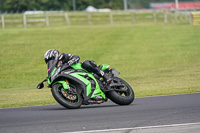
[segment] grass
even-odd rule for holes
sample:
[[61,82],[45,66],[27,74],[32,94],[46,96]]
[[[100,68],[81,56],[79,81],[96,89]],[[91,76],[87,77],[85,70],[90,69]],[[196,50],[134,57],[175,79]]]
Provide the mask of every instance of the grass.
[[187,25],[138,24],[136,25],[128,25],[122,26],[118,25],[112,26],[75,26],[65,27],[43,28],[11,29],[1,30],[0,35],[0,72],[0,108],[52,104],[56,103],[51,94],[50,90],[46,88],[42,90],[37,90],[36,85],[46,77],[46,66],[43,59],[43,55],[48,49],[55,48],[61,52],[75,54],[80,56],[82,61],[89,59],[90,60],[94,60],[99,64],[103,63],[107,64],[121,72],[120,77],[126,80],[133,88],[137,97],[146,96],[164,95],[200,92],[200,47],[199,43],[200,27]]

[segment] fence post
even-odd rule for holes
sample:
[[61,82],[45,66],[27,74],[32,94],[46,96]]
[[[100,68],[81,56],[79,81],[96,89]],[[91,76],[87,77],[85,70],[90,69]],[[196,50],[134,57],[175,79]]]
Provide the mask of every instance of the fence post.
[[157,21],[156,10],[153,10],[153,18],[155,23],[157,23]]
[[178,10],[175,10],[175,23],[179,22],[178,21]]
[[109,14],[110,22],[110,24],[113,25],[113,16],[111,11]]
[[182,23],[183,19],[183,13],[181,11],[180,16],[180,20]]
[[45,13],[46,26],[48,27],[49,25],[49,17],[47,13]]
[[132,15],[132,23],[135,24],[136,22],[135,16],[135,12],[133,10]]
[[190,25],[193,25],[193,16],[192,12],[190,12],[190,16],[189,21]]
[[168,23],[167,16],[167,11],[164,11],[164,23],[167,24]]
[[189,17],[187,12],[186,14],[185,12],[185,21],[188,22]]
[[4,15],[2,15],[1,18],[2,25],[2,29],[6,28],[5,27]]
[[65,13],[65,20],[67,25],[71,24],[70,23],[68,15],[68,13]]
[[174,23],[174,18],[173,20],[174,16],[174,13],[173,12],[169,12],[170,14],[169,15],[169,19],[170,23]]
[[23,20],[24,28],[28,27],[27,26],[26,18],[26,14],[23,14]]
[[88,24],[91,25],[92,24],[91,19],[91,15],[92,14],[88,13]]

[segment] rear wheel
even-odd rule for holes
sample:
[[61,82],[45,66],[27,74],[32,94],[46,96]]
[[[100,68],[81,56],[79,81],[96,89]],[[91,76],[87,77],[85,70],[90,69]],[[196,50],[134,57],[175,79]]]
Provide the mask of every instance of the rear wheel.
[[71,89],[75,90],[72,92],[76,92],[76,93],[71,93],[70,91],[63,88],[62,84],[55,84],[54,86],[53,84],[52,90],[51,88],[52,94],[53,96],[58,103],[65,107],[69,109],[73,109],[80,108],[81,105],[83,100],[81,96],[79,95],[76,90],[76,87],[71,85],[70,84],[70,89]]
[[111,89],[115,89],[114,90],[107,92],[107,97],[111,99],[110,100],[117,104],[122,105],[127,105],[131,104],[134,100],[134,92],[129,84],[125,81],[117,77],[114,77],[113,80],[114,83],[118,83],[119,85],[119,83],[123,86],[118,87],[120,86],[115,86]]

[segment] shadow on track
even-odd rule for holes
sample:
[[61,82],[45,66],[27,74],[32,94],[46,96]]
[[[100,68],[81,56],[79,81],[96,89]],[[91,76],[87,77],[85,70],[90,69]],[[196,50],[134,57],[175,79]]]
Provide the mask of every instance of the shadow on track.
[[[68,109],[64,107],[60,106],[62,105],[57,104],[57,105],[49,107],[50,106],[43,108],[38,108],[34,110],[44,110],[45,111],[50,110],[48,111],[53,110],[82,110],[89,109],[104,108],[113,108],[113,107],[117,108],[123,106],[121,105],[114,104],[102,105],[104,104],[98,105],[93,104],[95,105],[82,105],[80,108],[76,109]],[[135,104],[132,104],[128,105],[123,105],[124,107],[127,106],[132,106]]]

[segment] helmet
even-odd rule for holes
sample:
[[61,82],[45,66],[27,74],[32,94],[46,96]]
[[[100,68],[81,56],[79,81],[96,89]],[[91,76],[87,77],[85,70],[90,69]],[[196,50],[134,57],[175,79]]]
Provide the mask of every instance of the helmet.
[[51,49],[47,51],[44,55],[44,59],[46,63],[47,64],[49,60],[57,60],[58,59],[60,54],[58,50],[56,49]]

